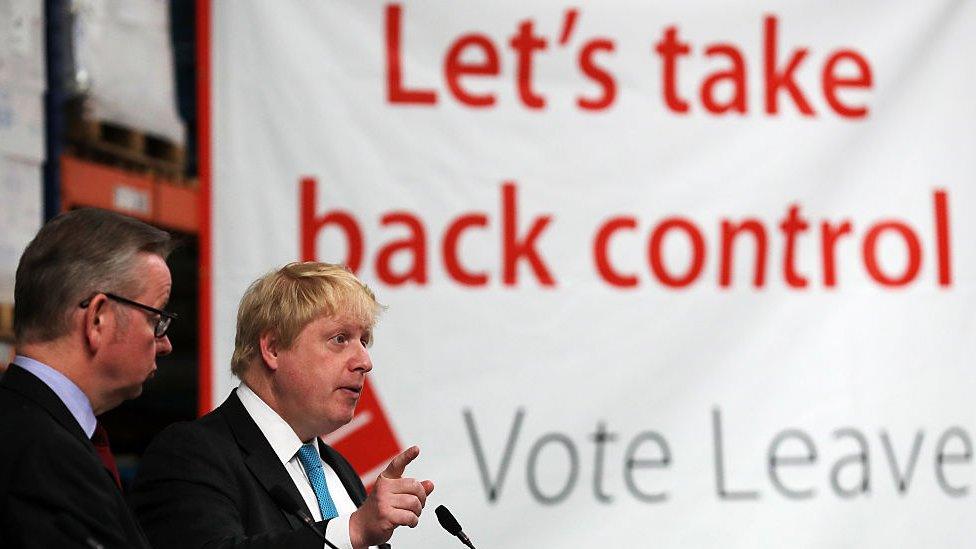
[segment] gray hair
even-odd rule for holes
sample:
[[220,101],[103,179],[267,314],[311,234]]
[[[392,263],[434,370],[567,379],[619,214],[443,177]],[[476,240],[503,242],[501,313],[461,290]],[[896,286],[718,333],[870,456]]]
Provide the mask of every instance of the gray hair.
[[70,329],[69,317],[81,302],[96,292],[135,293],[140,291],[140,273],[132,272],[135,256],[142,251],[166,259],[176,244],[169,233],[132,218],[104,210],[85,208],[61,214],[45,224],[23,252],[16,272],[15,291],[14,331],[17,343],[33,343],[51,341],[67,334]]

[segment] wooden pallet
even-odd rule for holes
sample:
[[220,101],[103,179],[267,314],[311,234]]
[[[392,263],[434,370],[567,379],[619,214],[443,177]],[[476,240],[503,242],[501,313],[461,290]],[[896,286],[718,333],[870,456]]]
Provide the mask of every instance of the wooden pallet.
[[[0,341],[9,343],[14,341],[13,320],[14,305],[11,303],[0,303]],[[0,357],[1,359],[5,357]]]
[[77,103],[67,107],[68,121],[67,127],[68,150],[76,156],[97,162],[144,174],[156,175],[175,182],[189,185],[193,182],[185,177],[185,152],[183,147],[174,143],[167,139],[147,132],[106,121],[95,120],[88,117],[82,103]]

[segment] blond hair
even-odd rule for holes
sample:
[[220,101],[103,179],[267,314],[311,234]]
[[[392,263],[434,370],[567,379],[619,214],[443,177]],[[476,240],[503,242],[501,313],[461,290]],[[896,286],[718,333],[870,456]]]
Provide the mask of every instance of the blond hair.
[[261,277],[250,285],[241,300],[238,312],[235,345],[231,366],[233,374],[240,377],[260,354],[260,339],[263,334],[272,332],[284,348],[289,348],[308,324],[318,318],[347,315],[371,329],[384,306],[378,303],[372,291],[344,266],[317,262],[294,262]]

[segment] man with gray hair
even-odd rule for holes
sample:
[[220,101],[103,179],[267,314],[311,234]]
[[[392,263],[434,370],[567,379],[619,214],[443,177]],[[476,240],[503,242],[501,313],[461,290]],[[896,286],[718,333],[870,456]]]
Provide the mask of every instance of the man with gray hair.
[[16,274],[14,331],[17,355],[0,382],[0,528],[0,547],[149,547],[146,540],[123,498],[117,470],[104,428],[97,421],[99,415],[140,394],[143,383],[155,373],[157,356],[168,354],[172,348],[165,332],[175,315],[162,310],[170,297],[171,277],[165,260],[174,246],[170,234],[131,218],[103,210],[82,209],[59,215],[44,226],[23,252]]

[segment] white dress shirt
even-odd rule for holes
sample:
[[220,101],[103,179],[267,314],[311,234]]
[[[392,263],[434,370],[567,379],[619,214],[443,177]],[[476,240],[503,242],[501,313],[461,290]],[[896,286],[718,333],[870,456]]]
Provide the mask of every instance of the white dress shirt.
[[[246,410],[270,444],[279,459],[285,468],[305,502],[313,518],[317,521],[322,520],[321,512],[313,489],[298,456],[298,452],[303,444],[292,428],[272,409],[243,382],[238,386],[236,394]],[[322,462],[323,470],[329,492],[333,500],[339,516],[329,521],[327,534],[328,540],[341,549],[352,549],[349,531],[349,517],[357,509],[337,474],[328,463]]]

